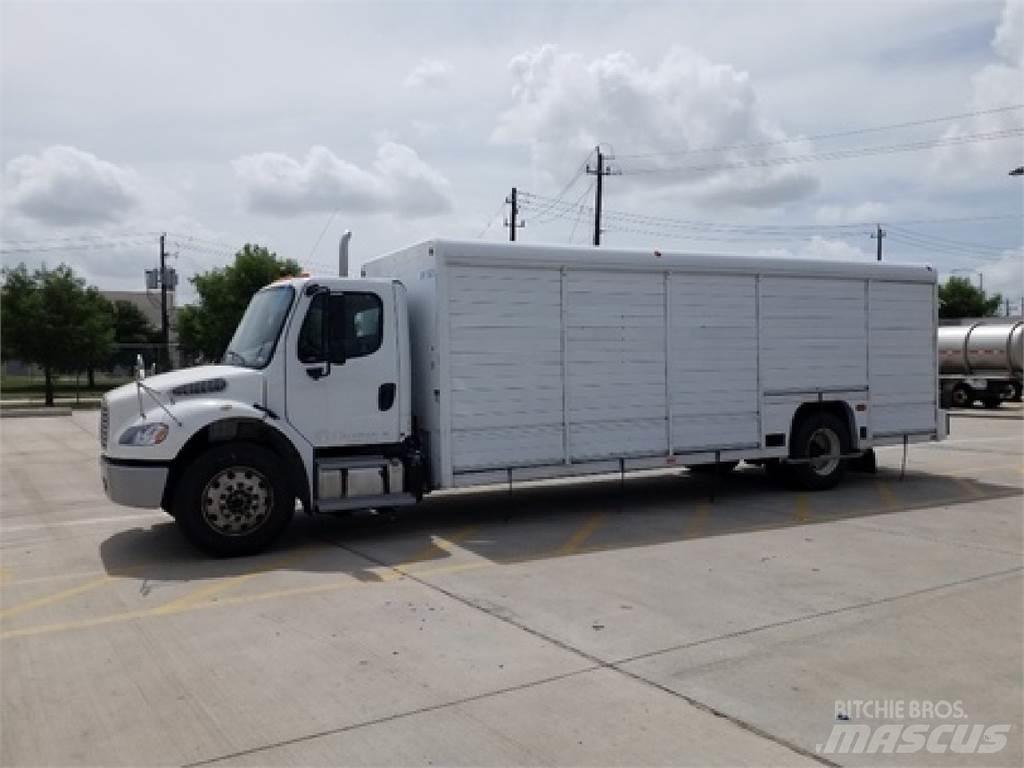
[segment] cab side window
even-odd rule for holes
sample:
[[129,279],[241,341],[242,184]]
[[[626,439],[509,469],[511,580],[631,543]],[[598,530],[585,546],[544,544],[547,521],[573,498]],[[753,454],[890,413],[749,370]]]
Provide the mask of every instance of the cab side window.
[[324,321],[328,324],[328,340],[331,362],[339,364],[348,359],[370,355],[380,348],[383,338],[383,307],[380,297],[371,293],[345,293],[347,294],[317,295],[311,302],[299,333],[298,344],[298,356],[301,363],[314,363],[324,360],[323,335]]
[[[377,295],[369,293],[352,293],[344,295],[341,332],[346,359],[374,354],[380,347],[382,342],[382,302]],[[332,333],[332,346],[334,342]]]
[[300,330],[297,347],[299,361],[305,363],[314,363],[325,359],[323,347],[323,327],[324,315],[327,305],[327,294],[319,294],[314,297],[310,304]]

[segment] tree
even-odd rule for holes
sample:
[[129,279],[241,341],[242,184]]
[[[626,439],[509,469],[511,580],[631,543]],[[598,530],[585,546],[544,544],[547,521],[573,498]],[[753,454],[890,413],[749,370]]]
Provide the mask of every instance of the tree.
[[93,288],[86,290],[84,280],[76,276],[71,268],[63,264],[52,270],[43,267],[30,274],[23,263],[14,268],[3,270],[3,285],[0,289],[0,322],[2,326],[3,353],[5,357],[14,357],[43,367],[46,405],[54,405],[53,379],[57,372],[90,368],[108,355],[113,337],[113,321],[108,302]]
[[939,304],[939,317],[946,319],[973,317],[988,317],[996,314],[1003,300],[999,293],[988,298],[982,290],[974,286],[969,279],[960,277],[950,277],[945,284],[940,284],[938,288]]
[[261,246],[246,244],[236,255],[232,265],[196,275],[190,279],[198,294],[198,303],[181,308],[178,317],[178,337],[183,351],[190,357],[200,356],[207,360],[220,360],[253,294],[262,287],[281,277],[299,275],[300,267],[296,261],[289,259],[279,259],[276,254]]
[[161,338],[158,331],[138,306],[129,301],[117,300],[112,304],[113,317],[114,337],[116,344],[145,344],[158,343]]
[[75,335],[80,339],[77,347],[78,369],[84,368],[87,372],[88,388],[95,389],[95,370],[97,366],[109,361],[115,339],[112,304],[94,287],[88,287],[80,298],[81,302],[81,317]]

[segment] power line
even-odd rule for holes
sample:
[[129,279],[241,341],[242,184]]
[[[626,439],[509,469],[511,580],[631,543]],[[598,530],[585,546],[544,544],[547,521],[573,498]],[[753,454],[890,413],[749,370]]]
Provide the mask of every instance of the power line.
[[623,173],[629,175],[660,174],[667,173],[691,173],[695,174],[727,170],[785,165],[891,154],[1011,138],[1024,135],[1024,126],[1005,130],[928,140],[901,144],[866,147],[772,158],[741,160],[701,166],[682,166],[624,169]]
[[339,211],[337,208],[336,210],[331,213],[327,221],[313,245],[307,257],[308,260],[313,255],[333,221]]
[[966,248],[986,250],[996,252],[1000,252],[1013,249],[1012,247],[986,244],[974,243],[951,239],[925,233],[921,233],[898,226],[890,225],[890,228],[897,232],[926,241],[933,241],[940,245],[962,246]]
[[482,238],[489,230],[497,218],[499,213],[503,210],[506,203],[505,203],[504,198],[486,224],[477,235],[477,239]]
[[[556,201],[560,201],[583,175],[593,151],[587,152],[587,154],[560,191],[554,198],[547,198]],[[542,209],[537,215],[539,216],[545,213]]]
[[582,201],[589,193],[594,185],[592,181],[576,201],[579,211],[570,233],[569,240],[570,245],[574,240],[576,230],[581,220],[586,207],[582,205]]
[[23,254],[68,251],[75,251],[105,249],[114,249],[119,250],[129,248],[136,248],[152,245],[152,237],[144,240],[134,240],[100,241],[76,243],[70,242],[66,244],[45,246],[30,246],[14,248],[0,247],[0,254]]
[[[653,216],[630,212],[605,210],[604,216],[624,218],[678,228],[758,235],[801,232],[810,233],[849,230],[861,230],[867,227],[875,228],[876,222],[853,222],[838,224],[801,223],[787,224],[739,224],[699,220],[690,220]],[[986,215],[899,220],[890,222],[882,221],[888,226],[978,223],[1005,220],[1018,220],[1024,218],[1022,213],[990,214]],[[524,207],[553,202],[551,198],[521,190],[519,193]],[[574,215],[578,204],[563,202],[551,205],[555,212],[554,218],[565,218],[566,213]]]
[[788,139],[700,148],[643,153],[619,154],[620,159],[628,159],[710,153],[739,149],[750,149],[804,142],[824,140],[940,123],[992,114],[1024,109],[1024,104],[1017,104],[996,108],[886,125],[869,127]]
[[183,239],[188,241],[215,247],[230,249],[238,248],[238,246],[228,243],[198,236],[190,234],[184,234],[180,233],[168,232],[167,234],[177,239]]
[[950,246],[946,246],[910,238],[900,234],[893,232],[889,235],[893,243],[899,243],[905,246],[919,250],[976,259],[991,260],[998,255],[987,252],[978,252],[977,250]]
[[142,237],[158,237],[160,233],[156,231],[128,231],[126,232],[118,232],[72,235],[60,237],[51,237],[30,239],[12,240],[0,238],[0,243],[7,245],[16,245],[21,246],[58,244],[70,242],[94,241],[99,240],[110,241],[126,239],[136,239]]

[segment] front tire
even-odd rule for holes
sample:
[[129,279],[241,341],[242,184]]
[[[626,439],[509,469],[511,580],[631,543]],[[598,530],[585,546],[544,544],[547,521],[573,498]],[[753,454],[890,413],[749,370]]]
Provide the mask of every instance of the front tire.
[[809,415],[800,421],[794,434],[793,445],[793,458],[812,460],[805,463],[789,465],[792,477],[798,485],[808,490],[827,490],[838,484],[846,472],[846,461],[840,457],[849,452],[850,439],[846,424],[831,413],[822,412]]
[[281,468],[281,461],[276,454],[260,445],[242,442],[234,442],[214,446],[196,458],[183,473],[175,493],[173,507],[177,523],[190,542],[206,552],[219,556],[239,556],[253,554],[266,548],[279,536],[290,521],[294,511],[295,497]]

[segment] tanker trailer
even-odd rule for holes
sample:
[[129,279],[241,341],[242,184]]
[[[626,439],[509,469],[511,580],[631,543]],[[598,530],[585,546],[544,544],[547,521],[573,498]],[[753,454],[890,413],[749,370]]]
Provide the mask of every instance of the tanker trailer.
[[986,408],[997,408],[1003,399],[1020,400],[1024,357],[1024,322],[1002,322],[980,321],[970,325],[958,326],[943,326],[938,328],[938,351],[942,407],[967,407],[980,400]]

